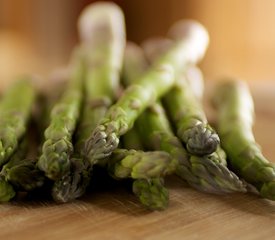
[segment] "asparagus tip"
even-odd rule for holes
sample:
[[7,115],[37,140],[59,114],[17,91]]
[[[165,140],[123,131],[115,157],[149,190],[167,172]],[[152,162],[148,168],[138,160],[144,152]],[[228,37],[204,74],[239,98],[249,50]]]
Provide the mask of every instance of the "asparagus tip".
[[202,155],[208,155],[214,152],[217,148],[220,143],[220,140],[218,135],[211,127],[203,125],[204,124],[199,124],[192,128],[191,128],[184,132],[183,137],[184,142],[186,143],[186,147],[188,151],[192,154],[201,156]]
[[69,171],[70,167],[70,163],[69,159],[62,158],[62,156],[60,156],[45,158],[42,154],[42,156],[38,161],[38,167],[40,170],[45,172],[45,174],[49,179],[56,180],[60,178],[65,175]]
[[119,139],[113,131],[109,131],[102,125],[98,125],[93,132],[91,137],[86,141],[84,149],[84,154],[88,160],[89,160],[92,165],[98,161],[98,160],[103,159],[111,155],[111,154],[117,147],[119,143]]
[[168,190],[164,187],[162,178],[155,178],[151,179],[138,179],[133,182],[133,193],[138,197],[142,204],[150,210],[155,210],[159,211],[164,210],[168,207],[169,199],[169,194]]
[[208,46],[209,40],[209,36],[208,32],[204,26],[200,23],[194,20],[184,19],[175,23],[170,29],[168,35],[174,39],[178,40],[185,39],[192,42],[193,42],[196,50],[196,55],[195,59],[199,59],[202,58],[205,52],[205,48]]
[[260,191],[260,195],[265,198],[273,200],[275,200],[275,181],[269,181],[271,182],[264,183],[261,188]]

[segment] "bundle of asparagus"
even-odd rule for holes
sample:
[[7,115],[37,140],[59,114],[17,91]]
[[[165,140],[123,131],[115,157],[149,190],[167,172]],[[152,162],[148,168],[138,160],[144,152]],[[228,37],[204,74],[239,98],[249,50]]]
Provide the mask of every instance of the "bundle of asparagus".
[[[246,193],[253,185],[262,197],[274,200],[275,166],[264,157],[255,141],[252,131],[253,115],[253,102],[249,90],[242,82],[230,81],[217,89],[213,101],[218,111],[217,130],[209,124],[202,104],[204,84],[202,74],[197,64],[203,57],[207,48],[209,39],[206,29],[194,20],[181,20],[171,27],[167,35],[169,39],[162,38],[150,39],[142,44],[143,48],[133,43],[126,43],[125,25],[123,12],[116,4],[108,2],[96,2],[84,9],[79,18],[78,27],[80,38],[79,44],[73,51],[67,82],[60,97],[52,103],[52,107],[42,108],[41,102],[35,96],[37,91],[32,81],[20,80],[7,91],[0,101],[0,201],[4,202],[12,200],[19,191],[28,192],[45,187],[50,190],[48,194],[57,202],[68,202],[80,197],[87,192],[97,165],[106,170],[107,174],[115,181],[126,179],[131,181],[133,193],[145,207],[151,210],[165,210],[169,203],[169,193],[165,185],[165,176],[175,174],[199,191],[218,194],[239,192]],[[31,111],[34,104],[40,106],[39,122],[44,124],[31,125]],[[39,144],[33,144],[29,137],[34,128],[39,132]],[[35,146],[36,150],[30,159],[30,146]]]
[[[174,135],[165,111],[160,102],[158,102],[151,105],[137,120],[134,130],[137,128],[141,138],[143,141],[147,149],[157,150],[161,150],[169,153],[172,158],[170,166],[167,166],[167,172],[166,174],[175,172],[192,186],[202,191],[216,193],[236,191],[245,192],[245,187],[242,181],[240,181],[238,177],[226,167],[226,161],[223,150],[219,148],[218,151],[210,155],[202,156],[199,157],[188,153],[178,138]],[[142,49],[132,43],[127,45],[126,49],[124,78],[128,84],[132,81],[138,80],[138,78],[133,75],[132,69],[142,69],[146,62]],[[145,48],[149,51],[152,47],[157,48],[159,44],[164,47],[163,42],[158,39],[156,43],[156,40],[150,49],[148,45]],[[186,89],[192,92],[188,95],[192,96],[193,91],[190,87],[190,85],[185,82]],[[187,105],[192,105],[192,101],[188,104],[179,106],[183,113]],[[202,82],[202,78],[191,79],[198,82]],[[204,86],[199,83],[193,86]],[[187,75],[187,80],[191,81],[189,77]],[[149,40],[152,44],[153,40]],[[187,97],[185,101],[189,100]]]

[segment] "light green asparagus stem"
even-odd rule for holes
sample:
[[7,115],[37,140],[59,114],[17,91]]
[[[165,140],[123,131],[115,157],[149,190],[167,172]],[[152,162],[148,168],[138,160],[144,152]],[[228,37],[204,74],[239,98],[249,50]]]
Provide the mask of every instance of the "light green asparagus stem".
[[6,163],[17,147],[20,139],[26,131],[27,122],[29,118],[34,101],[35,97],[35,90],[33,85],[31,84],[30,77],[26,77],[19,80],[9,89],[7,91],[3,97],[0,102],[0,166]]
[[140,140],[139,139],[139,132],[138,134],[137,130],[135,126],[133,128],[124,135],[122,137],[121,141],[123,146],[127,149],[143,150],[143,146]]
[[150,179],[138,179],[133,182],[133,191],[135,195],[139,197],[139,199],[144,206],[151,210],[164,210],[168,207],[169,199],[169,194],[168,190],[164,187],[163,178],[154,178]]
[[254,106],[252,97],[248,87],[245,82],[233,79],[229,79],[218,86],[215,90],[213,96],[213,102],[218,111],[218,130],[221,140],[222,145],[228,154],[230,165],[237,174],[248,182],[255,186],[263,197],[273,200],[275,200],[275,165],[267,160],[263,155],[259,146],[256,142],[252,130],[254,118]]
[[183,63],[195,62],[199,60],[204,54],[208,41],[208,35],[205,29],[199,23],[193,22],[184,23],[186,31],[177,42],[178,43],[164,55],[157,60],[154,64],[140,79],[138,83],[130,86],[124,93],[117,103],[112,106],[108,111],[105,116],[96,129],[92,132],[91,137],[87,140],[85,148],[85,154],[89,159],[93,159],[95,162],[108,156],[117,148],[119,141],[119,137],[127,132],[131,128],[138,117],[150,103],[155,101],[169,90],[174,85],[175,81],[174,75],[177,70],[186,65]]
[[[235,174],[227,169],[224,152],[220,149],[216,152],[208,156],[200,157],[193,156],[188,154],[181,144],[180,140],[172,132],[170,125],[163,108],[160,103],[155,103],[142,114],[137,120],[135,125],[139,130],[140,136],[144,145],[149,149],[166,151],[170,154],[173,160],[170,163],[171,172],[175,172],[192,186],[202,191],[217,193],[239,191],[245,191],[245,187],[244,185]],[[143,66],[145,60],[142,49],[133,44],[128,44],[126,50],[125,62],[131,62],[131,58],[135,59],[135,64],[139,64],[140,61]],[[125,79],[128,76],[128,82],[135,81],[136,78],[131,79],[131,75],[126,75],[128,71],[124,71]]]
[[[124,53],[124,59],[122,75],[122,83],[124,87],[126,87],[132,84],[130,80],[131,79],[138,79],[147,69],[149,64],[148,63],[144,58],[145,57],[141,54],[144,52],[140,51],[135,51],[135,45],[128,41],[126,46],[126,50]],[[139,134],[135,126],[131,129],[122,136],[122,145],[127,149],[143,150],[143,145],[139,138]],[[140,59],[144,59],[144,61],[140,61]]]
[[[203,97],[204,85],[203,75],[200,69],[194,64],[190,64],[187,68],[182,68],[184,69],[179,70],[179,74],[177,74],[178,81],[183,81],[187,82],[195,95],[200,101]],[[151,62],[153,61],[166,52],[174,45],[174,41],[170,39],[162,37],[152,37],[142,42],[141,46],[144,51],[144,54],[147,59],[142,61],[146,62]],[[138,51],[133,50],[133,54],[137,54],[136,58],[140,58]],[[126,73],[129,78],[134,79],[131,75],[130,71]],[[128,58],[128,63],[126,66],[132,63]],[[138,60],[132,60],[134,65]],[[144,63],[140,63],[143,67],[145,70]],[[136,66],[139,71],[141,67]],[[128,69],[132,70],[129,66]],[[134,74],[135,72],[134,68],[133,70]],[[143,58],[144,60],[144,55]]]
[[[192,85],[185,79],[181,69],[178,73],[176,77],[178,80],[176,86],[173,87],[171,91],[166,94],[164,98],[164,104],[176,128],[178,137],[182,140],[185,145],[187,150],[192,154],[199,155],[203,155],[210,154],[216,150],[220,142],[218,136],[212,127],[209,125],[200,100],[196,96],[192,90]],[[165,39],[156,38],[156,39],[147,40],[147,42],[143,43],[144,48],[147,52],[147,56],[152,62],[157,56],[157,52],[162,53],[168,51],[172,44]],[[182,30],[180,25],[175,25],[171,30],[172,37],[177,38],[175,35]],[[186,68],[182,70],[186,72]],[[180,75],[182,79],[178,79]]]
[[[87,74],[89,93],[99,100],[93,104],[95,105],[99,105],[103,103],[111,104],[117,96],[117,92],[119,88],[120,72],[122,67],[123,57],[126,39],[124,17],[123,13],[119,7],[113,3],[109,2],[96,2],[85,8],[80,17],[78,26],[81,42],[84,48],[85,56],[89,70]],[[98,79],[100,79],[100,83],[98,83]]]
[[70,79],[63,95],[53,108],[51,112],[51,121],[44,134],[45,138],[42,149],[42,153],[38,161],[38,168],[44,171],[46,176],[51,179],[56,180],[67,174],[70,169],[70,157],[73,152],[72,136],[75,130],[80,111],[80,107],[82,100],[82,90],[83,66],[79,52],[73,57],[71,68]]
[[85,93],[82,115],[79,124],[76,134],[76,140],[75,151],[70,172],[55,183],[52,190],[52,195],[55,200],[61,202],[67,202],[75,199],[83,195],[90,182],[92,167],[94,162],[84,157],[83,152],[84,145],[86,140],[102,118],[111,104],[115,99],[120,77],[120,70],[122,66],[122,61],[125,42],[124,16],[120,9],[112,3],[101,3],[92,4],[86,8],[81,15],[78,26],[81,38],[82,49],[84,53],[85,75],[84,79]]

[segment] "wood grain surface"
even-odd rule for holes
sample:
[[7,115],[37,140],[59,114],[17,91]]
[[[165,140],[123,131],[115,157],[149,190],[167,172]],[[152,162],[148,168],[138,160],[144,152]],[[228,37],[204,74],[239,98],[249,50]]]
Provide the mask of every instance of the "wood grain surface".
[[[167,210],[160,212],[150,212],[143,208],[129,190],[121,186],[117,186],[111,189],[92,192],[75,202],[66,204],[57,204],[49,200],[36,201],[32,200],[24,201],[17,201],[0,205],[0,239],[18,240],[43,239],[65,239],[69,240],[112,239],[116,240],[131,239],[198,239],[225,240],[240,239],[244,240],[261,239],[274,239],[275,233],[275,202],[263,199],[251,194],[214,195],[202,193],[192,189],[175,177],[167,178],[167,186],[170,191],[170,204]],[[273,104],[275,97],[273,88],[267,86],[260,89],[256,88],[254,92],[256,107],[256,114],[255,135],[258,142],[262,147],[264,153],[271,161],[275,162],[275,109]]]

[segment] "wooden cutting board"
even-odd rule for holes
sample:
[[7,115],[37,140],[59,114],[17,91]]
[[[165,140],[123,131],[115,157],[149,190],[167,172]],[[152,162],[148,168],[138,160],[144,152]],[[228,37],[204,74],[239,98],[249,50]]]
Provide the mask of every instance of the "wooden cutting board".
[[[14,202],[0,205],[0,239],[7,239],[11,240],[48,239],[52,240],[59,239],[73,240],[78,239],[106,239],[110,240],[139,239],[198,239],[225,240],[240,239],[244,240],[259,239],[274,239],[275,233],[275,202],[263,199],[251,194],[214,195],[202,193],[192,189],[174,176],[166,180],[170,193],[170,204],[167,210],[160,212],[152,212],[145,210],[128,190],[122,187],[116,187],[107,191],[93,192],[72,203],[64,204],[57,204],[51,201],[28,201]],[[275,126],[274,89],[274,84],[253,88],[256,107],[256,114],[255,135],[258,142],[262,147],[264,153],[271,161],[275,162]]]

